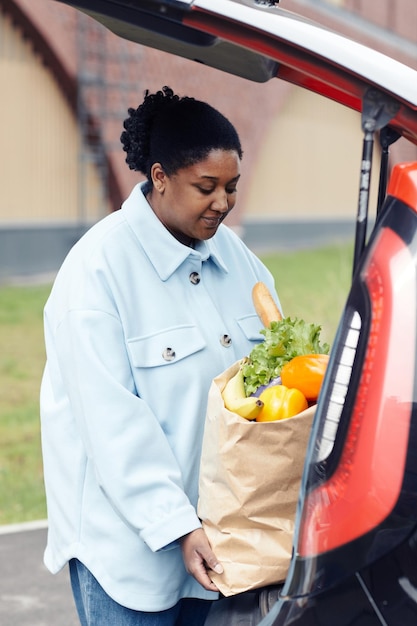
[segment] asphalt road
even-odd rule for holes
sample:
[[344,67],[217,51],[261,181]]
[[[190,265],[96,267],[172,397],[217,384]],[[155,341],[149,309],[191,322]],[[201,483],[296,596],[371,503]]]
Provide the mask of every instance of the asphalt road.
[[64,569],[58,575],[52,575],[43,564],[43,552],[46,541],[46,524],[42,522],[16,526],[0,527],[0,626],[80,626],[73,603],[69,579],[68,570]]
[[[52,575],[43,564],[43,553],[46,542],[46,522],[35,522],[14,526],[0,526],[0,626],[80,626],[73,602],[67,567],[56,575]],[[234,605],[234,624],[251,625],[258,622],[257,603],[249,595],[246,599],[240,599],[238,604]],[[223,626],[229,623],[227,615],[223,611],[226,600],[222,600],[214,606],[207,621],[207,626]]]

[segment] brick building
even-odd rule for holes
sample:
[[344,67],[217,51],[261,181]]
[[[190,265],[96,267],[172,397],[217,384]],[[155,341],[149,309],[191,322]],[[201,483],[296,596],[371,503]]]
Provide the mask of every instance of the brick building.
[[[51,0],[0,0],[0,77],[3,86],[0,104],[0,169],[3,178],[0,188],[0,280],[11,274],[54,271],[68,248],[89,225],[119,205],[139,177],[128,169],[118,140],[127,108],[139,104],[145,89],[155,90],[168,83],[175,91],[209,101],[232,120],[241,136],[244,153],[238,206],[229,218],[229,224],[242,228],[249,243],[259,224],[275,235],[277,247],[283,223],[297,226],[307,220],[317,224],[317,230],[329,237],[354,219],[360,150],[360,128],[356,114],[297,88],[275,81],[260,85],[160,52],[123,41],[71,8]],[[413,0],[379,0],[378,7],[364,0],[281,0],[281,7],[303,15],[380,50],[417,69],[417,3]],[[393,148],[394,160],[417,159],[417,153],[399,142]]]

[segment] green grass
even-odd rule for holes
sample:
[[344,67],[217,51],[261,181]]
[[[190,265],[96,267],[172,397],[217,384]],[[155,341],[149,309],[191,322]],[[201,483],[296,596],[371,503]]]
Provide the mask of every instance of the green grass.
[[265,264],[269,267],[275,278],[277,290],[285,316],[297,317],[322,326],[322,339],[332,344],[351,281],[353,250],[352,245],[341,245],[312,250],[304,250],[291,253],[274,254],[262,257]]
[[[0,287],[0,525],[45,518],[46,512],[43,483],[40,439],[38,395],[45,358],[43,339],[42,311],[50,289],[50,285],[25,287]],[[274,275],[285,315],[304,319],[322,325],[322,340],[332,342],[350,284],[352,251],[351,246],[336,246],[320,249],[267,255],[262,258]]]
[[45,356],[43,343],[42,310],[50,287],[4,287],[0,289],[0,481],[0,524],[4,524],[43,518],[46,514],[43,484],[40,445],[38,399],[40,383]]

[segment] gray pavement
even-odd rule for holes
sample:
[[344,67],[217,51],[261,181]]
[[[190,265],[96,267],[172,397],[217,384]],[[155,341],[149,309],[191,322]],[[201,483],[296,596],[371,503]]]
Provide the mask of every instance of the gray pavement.
[[[47,527],[45,521],[9,526],[0,526],[0,626],[80,626],[73,602],[67,567],[56,575],[52,575],[43,564],[43,553],[46,542]],[[231,599],[234,612],[234,623],[246,626],[257,624],[260,618],[256,601],[249,595],[237,604]],[[222,612],[229,599],[221,601],[214,606],[207,621],[207,626],[223,626],[229,623],[227,613]]]
[[42,521],[14,526],[0,526],[0,626],[80,626],[72,598],[68,572],[67,567],[56,575],[52,575],[43,564],[43,552],[46,541],[46,523]]

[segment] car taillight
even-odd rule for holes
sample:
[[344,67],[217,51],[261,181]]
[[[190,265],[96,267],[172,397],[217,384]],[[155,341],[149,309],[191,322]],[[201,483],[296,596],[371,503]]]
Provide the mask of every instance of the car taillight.
[[348,298],[341,318],[321,391],[308,447],[299,500],[290,567],[281,595],[285,597],[299,598],[319,594],[366,567],[398,546],[417,529],[417,385],[416,374],[417,352],[417,163],[395,165],[388,189],[388,193],[369,242],[357,266]]
[[[415,264],[409,249],[402,239],[389,228],[383,228],[374,242],[360,276],[369,298],[370,324],[359,380],[348,426],[336,468],[326,481],[306,493],[298,536],[297,550],[300,557],[310,557],[340,547],[368,532],[389,515],[398,500],[404,473],[413,396],[416,329],[416,275]],[[351,375],[355,364],[356,348],[362,325],[360,313],[352,309],[339,361],[334,367],[333,380],[327,388],[328,404],[322,420],[321,438],[316,443],[315,463],[323,462],[332,450],[332,432],[335,438]]]

